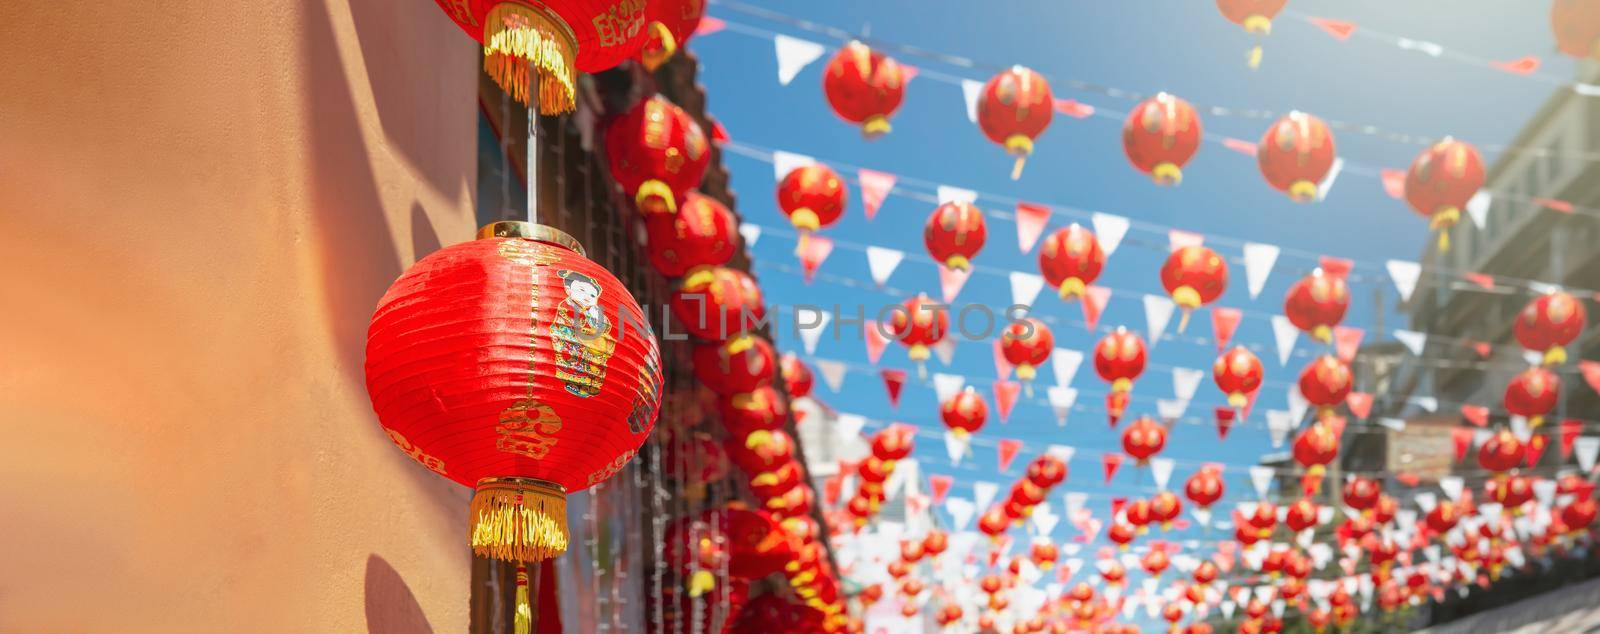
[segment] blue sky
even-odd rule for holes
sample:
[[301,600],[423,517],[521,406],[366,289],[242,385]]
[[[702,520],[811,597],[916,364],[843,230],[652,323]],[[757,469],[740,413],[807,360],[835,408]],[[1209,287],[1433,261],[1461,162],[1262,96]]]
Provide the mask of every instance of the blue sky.
[[[735,141],[1012,197],[1128,216],[1136,225],[1098,282],[1117,289],[1100,323],[1145,329],[1142,302],[1124,291],[1162,293],[1157,273],[1165,254],[1165,235],[1139,229],[1142,222],[1217,236],[1207,242],[1231,260],[1229,290],[1218,303],[1246,311],[1235,341],[1255,346],[1267,369],[1267,385],[1251,419],[1221,442],[1206,420],[1223,399],[1208,374],[1217,352],[1212,344],[1165,338],[1151,350],[1150,367],[1135,387],[1130,416],[1154,412],[1154,398],[1172,398],[1171,366],[1207,371],[1186,421],[1174,426],[1164,456],[1176,459],[1175,488],[1204,460],[1249,465],[1271,450],[1261,412],[1285,408],[1285,389],[1320,346],[1303,337],[1287,366],[1277,364],[1267,314],[1281,311],[1283,292],[1316,263],[1293,253],[1328,254],[1358,260],[1348,324],[1371,329],[1376,288],[1391,314],[1398,296],[1376,265],[1389,258],[1415,260],[1430,240],[1425,221],[1385,193],[1376,177],[1347,170],[1324,202],[1298,205],[1264,183],[1252,159],[1207,142],[1186,169],[1181,187],[1160,188],[1127,164],[1120,143],[1121,117],[1055,118],[1019,181],[1008,180],[1010,159],[967,120],[959,87],[922,77],[911,83],[890,135],[871,143],[830,111],[821,91],[821,69],[839,41],[712,3],[709,16],[824,43],[831,51],[786,86],[777,84],[773,42],[732,28],[694,41],[711,110]],[[1412,52],[1360,35],[1342,43],[1288,14],[1276,21],[1260,70],[1249,71],[1242,58],[1252,39],[1203,0],[1046,0],[895,2],[750,0],[750,4],[882,40],[970,58],[993,67],[1022,63],[1054,79],[1055,95],[1124,114],[1134,102],[1069,88],[1059,80],[1075,79],[1146,94],[1165,90],[1201,105],[1286,112],[1291,109],[1426,137],[1452,135],[1482,145],[1505,144],[1557,86],[1547,81]],[[1075,381],[1083,408],[1062,428],[1046,405],[1024,398],[1006,424],[993,415],[979,437],[1021,439],[1026,446],[1008,473],[997,473],[993,445],[980,442],[962,468],[951,469],[941,442],[921,437],[916,451],[925,471],[956,476],[952,495],[970,495],[974,479],[1008,485],[1047,443],[1076,446],[1070,479],[1050,499],[1059,510],[1065,490],[1091,491],[1090,508],[1104,518],[1108,497],[1152,494],[1151,479],[1128,464],[1109,487],[1100,478],[1100,453],[1120,450],[1120,431],[1108,430],[1101,404],[1106,387],[1086,360]],[[1361,28],[1426,40],[1487,59],[1544,58],[1543,76],[1571,77],[1573,61],[1556,56],[1549,32],[1547,3],[1470,0],[1293,0],[1289,11],[1357,22]],[[838,247],[810,286],[795,274],[794,239],[771,232],[751,250],[769,305],[809,303],[881,305],[904,297],[870,288],[864,253]],[[887,285],[902,292],[938,294],[938,275],[922,249],[921,228],[933,205],[892,195],[874,221],[865,219],[853,186],[850,211],[824,234],[839,241],[896,248],[909,254]],[[852,371],[837,394],[818,382],[817,395],[838,410],[942,432],[932,387],[908,384],[898,409],[891,408],[877,375]],[[788,225],[775,203],[772,166],[731,151],[723,156],[745,221],[770,228]],[[1336,133],[1339,154],[1354,165],[1404,169],[1422,146],[1353,133]],[[1019,254],[1013,222],[990,215],[988,244],[975,261],[981,266],[1037,273],[1036,254]],[[1238,240],[1276,244],[1286,250],[1260,298],[1251,301],[1245,288]],[[973,376],[992,407],[993,362],[987,342],[961,344],[949,368],[933,360],[928,370]],[[1012,303],[1004,277],[977,274],[956,300],[1001,306]],[[1205,131],[1252,141],[1259,139],[1269,120],[1203,115]],[[852,330],[836,341],[825,336],[814,356],[867,366],[864,347]],[[1054,327],[1057,345],[1089,352],[1099,336],[1073,324]],[[1044,292],[1035,312],[1077,325],[1082,311]],[[903,57],[903,62],[947,74],[986,80],[992,72]],[[1229,500],[1252,497],[1244,470],[1229,468]],[[911,368],[902,347],[891,345],[880,366]],[[1200,311],[1186,335],[1210,338],[1209,313]],[[1010,208],[979,197],[984,210],[1010,213]],[[800,349],[792,335],[777,342],[784,351]],[[1075,533],[1063,521],[1054,536],[1063,541]],[[1070,222],[1058,214],[1046,232]]]

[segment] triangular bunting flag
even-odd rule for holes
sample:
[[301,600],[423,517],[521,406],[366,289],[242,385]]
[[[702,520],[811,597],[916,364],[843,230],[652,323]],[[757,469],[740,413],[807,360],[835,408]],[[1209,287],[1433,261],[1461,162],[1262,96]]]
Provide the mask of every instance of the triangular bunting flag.
[[1373,395],[1369,393],[1359,392],[1352,392],[1346,397],[1346,402],[1352,413],[1354,413],[1358,419],[1366,419],[1370,414],[1373,403]]
[[1052,386],[1047,389],[1047,394],[1051,407],[1057,418],[1059,425],[1065,425],[1077,397],[1077,390],[1068,387]]
[[1009,274],[1014,305],[1023,306],[1031,306],[1041,291],[1044,285],[1044,279],[1040,275],[1012,270]]
[[1408,173],[1404,170],[1386,168],[1381,170],[1380,174],[1381,182],[1386,194],[1392,198],[1396,199],[1403,200],[1405,195],[1405,181]]
[[1462,427],[1451,428],[1452,439],[1455,451],[1455,461],[1460,462],[1466,457],[1468,451],[1472,446],[1474,434],[1473,429]]
[[861,168],[857,173],[864,212],[868,220],[872,220],[879,210],[896,183],[897,177],[893,174]]
[[869,273],[875,284],[881,287],[886,284],[892,274],[903,260],[905,253],[897,250],[874,246],[867,246],[866,251],[869,267]]
[[1143,297],[1143,301],[1148,331],[1148,342],[1151,348],[1156,346],[1172,316],[1176,308],[1176,304],[1167,296],[1148,294]]
[[1396,260],[1387,260],[1386,268],[1391,277],[1403,304],[1408,301],[1415,289],[1420,276],[1421,268],[1419,264],[1415,262]]
[[1249,476],[1258,498],[1265,499],[1269,490],[1272,481],[1276,471],[1270,467],[1257,465],[1249,466]]
[[959,464],[960,458],[966,454],[970,444],[971,436],[963,434],[957,434],[952,431],[947,430],[944,434],[944,439],[948,457],[953,465]]
[[845,363],[839,361],[818,359],[813,362],[825,383],[833,393],[837,393],[841,388],[846,369]]
[[1488,212],[1492,204],[1492,193],[1487,190],[1480,190],[1470,199],[1466,205],[1467,214],[1479,231],[1485,230],[1488,216]]
[[810,235],[802,238],[797,246],[796,254],[800,261],[803,272],[803,280],[808,284],[812,282],[816,271],[832,252],[834,244],[832,239],[816,235]]
[[1559,425],[1561,458],[1563,463],[1569,459],[1573,452],[1575,441],[1582,432],[1583,422],[1578,420],[1568,419],[1562,421]]
[[973,487],[974,491],[974,500],[979,508],[987,508],[993,501],[997,494],[999,489],[999,485],[993,482],[979,481],[974,483]]
[[1204,238],[1202,234],[1175,229],[1168,229],[1169,247],[1169,251],[1176,251],[1183,248],[1191,246],[1203,246]]
[[1084,358],[1083,352],[1077,350],[1065,348],[1057,348],[1052,351],[1051,360],[1053,372],[1058,386],[1066,386],[1070,385],[1079,369]]
[[943,503],[950,488],[953,483],[953,477],[946,475],[928,475],[929,489],[934,504],[939,504]]
[[1029,253],[1037,243],[1047,225],[1051,212],[1049,206],[1025,202],[1019,202],[1015,209],[1019,249],[1023,255]]
[[1336,156],[1331,167],[1321,183],[1319,183],[1317,193],[1317,201],[1325,200],[1336,180],[1342,172],[1344,164],[1343,158]]
[[1307,18],[1307,21],[1323,30],[1337,40],[1342,42],[1348,40],[1357,27],[1356,23],[1312,16]]
[[1106,258],[1110,257],[1120,244],[1129,229],[1130,221],[1125,217],[1099,212],[1095,212],[1092,216],[1093,229],[1096,237]]
[[961,84],[964,100],[966,107],[966,113],[971,123],[977,124],[977,105],[984,88],[984,84],[978,81],[969,79],[962,79]]
[[964,376],[942,373],[935,373],[932,377],[936,393],[936,398],[942,403],[949,400],[962,390],[965,385],[965,380]]
[[1598,452],[1600,454],[1600,437],[1592,436],[1578,437],[1574,444],[1574,450],[1581,470],[1586,473],[1593,472]]
[[1021,389],[1021,384],[1015,381],[1003,380],[997,380],[993,385],[993,390],[996,401],[997,411],[1002,422],[1007,421]]
[[747,249],[755,246],[762,234],[762,229],[760,226],[748,223],[741,223],[738,228],[740,234]]
[[1124,458],[1123,454],[1112,452],[1107,452],[1102,454],[1102,462],[1105,480],[1108,484],[1111,481],[1114,475],[1123,462]]
[[1248,242],[1243,245],[1243,253],[1245,260],[1247,285],[1250,296],[1253,300],[1259,295],[1275,264],[1280,252],[1279,246]]
[[1288,434],[1295,427],[1295,420],[1290,412],[1278,410],[1268,410],[1267,416],[1268,429],[1273,448],[1277,448],[1282,446]]
[[1242,317],[1242,313],[1239,309],[1223,307],[1212,307],[1210,311],[1212,319],[1214,337],[1219,352],[1224,350],[1233,336]]
[[1584,381],[1594,390],[1600,393],[1600,362],[1585,360],[1581,360],[1578,365]]
[[827,328],[832,318],[832,314],[826,311],[809,307],[796,307],[796,322],[809,324],[811,321],[801,322],[799,314],[803,311],[810,315],[815,315],[815,326],[799,328],[799,335],[802,339],[803,347],[807,354],[814,354],[816,347],[821,335]]
[[1093,332],[1097,329],[1098,320],[1111,295],[1111,289],[1099,286],[1088,286],[1081,302],[1086,327],[1088,331]]
[[902,388],[907,377],[907,373],[903,370],[885,368],[880,370],[880,374],[884,383],[887,394],[892,407],[898,407],[899,398]]
[[1166,490],[1174,467],[1174,460],[1167,458],[1150,458],[1149,465],[1152,477],[1156,485],[1159,490]]
[[1364,330],[1359,328],[1344,326],[1336,326],[1333,330],[1335,351],[1339,359],[1349,364],[1356,355],[1364,335]]
[[998,470],[1002,473],[1006,472],[1022,445],[1021,440],[1011,439],[1000,439],[997,448],[998,466]]
[[1401,343],[1415,356],[1421,356],[1423,352],[1426,341],[1427,335],[1424,333],[1413,331],[1397,329],[1392,333],[1397,341]]
[[788,85],[802,69],[822,56],[826,49],[820,44],[780,34],[774,37],[774,41],[778,66],[778,80],[781,85]]
[[1275,314],[1270,319],[1274,335],[1280,365],[1286,365],[1291,354],[1295,343],[1298,338],[1300,331],[1286,316]]
[[1198,369],[1176,367],[1172,369],[1174,392],[1177,399],[1185,401],[1192,400],[1201,382],[1205,376],[1205,372]]
[[863,340],[865,344],[868,358],[870,363],[877,364],[883,354],[888,342],[889,325],[873,321],[867,321],[862,324]]
[[945,502],[945,510],[951,517],[951,530],[958,533],[965,530],[975,514],[976,505],[971,501],[956,497],[950,497]]
[[778,150],[773,152],[773,162],[775,179],[781,182],[792,170],[815,164],[816,160],[809,156]]
[[1214,409],[1214,414],[1216,422],[1219,440],[1225,440],[1236,416],[1236,412],[1232,407],[1220,406]]
[[944,302],[948,304],[953,302],[972,273],[971,269],[961,270],[952,269],[940,263],[939,270],[940,286]]
[[1474,425],[1481,428],[1487,426],[1489,412],[1487,406],[1462,405],[1460,409],[1462,416]]

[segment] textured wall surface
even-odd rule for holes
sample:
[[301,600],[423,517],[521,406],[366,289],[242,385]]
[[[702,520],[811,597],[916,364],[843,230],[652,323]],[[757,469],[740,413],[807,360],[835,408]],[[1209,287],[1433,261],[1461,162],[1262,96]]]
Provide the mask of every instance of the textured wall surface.
[[0,632],[140,631],[457,632],[467,629],[469,555],[465,545],[466,490],[418,467],[391,444],[374,422],[361,377],[365,326],[378,296],[417,255],[471,237],[477,71],[474,45],[427,0],[94,1],[0,2],[0,316]]

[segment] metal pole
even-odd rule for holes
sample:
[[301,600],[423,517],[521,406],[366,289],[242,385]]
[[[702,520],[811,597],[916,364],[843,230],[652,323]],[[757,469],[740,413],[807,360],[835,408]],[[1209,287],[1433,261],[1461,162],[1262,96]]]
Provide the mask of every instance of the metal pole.
[[526,189],[526,215],[528,223],[538,224],[538,157],[539,153],[538,136],[538,113],[539,80],[537,73],[530,72],[531,77],[530,96],[527,112],[527,143],[525,163],[526,173],[525,177]]

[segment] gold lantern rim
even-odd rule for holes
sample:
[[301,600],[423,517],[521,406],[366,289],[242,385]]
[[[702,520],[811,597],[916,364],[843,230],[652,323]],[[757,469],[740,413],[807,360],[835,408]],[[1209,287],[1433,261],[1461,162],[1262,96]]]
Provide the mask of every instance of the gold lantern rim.
[[525,238],[566,248],[575,252],[581,256],[587,257],[586,250],[572,235],[554,227],[522,221],[499,221],[482,226],[477,233],[477,239],[508,238]]

